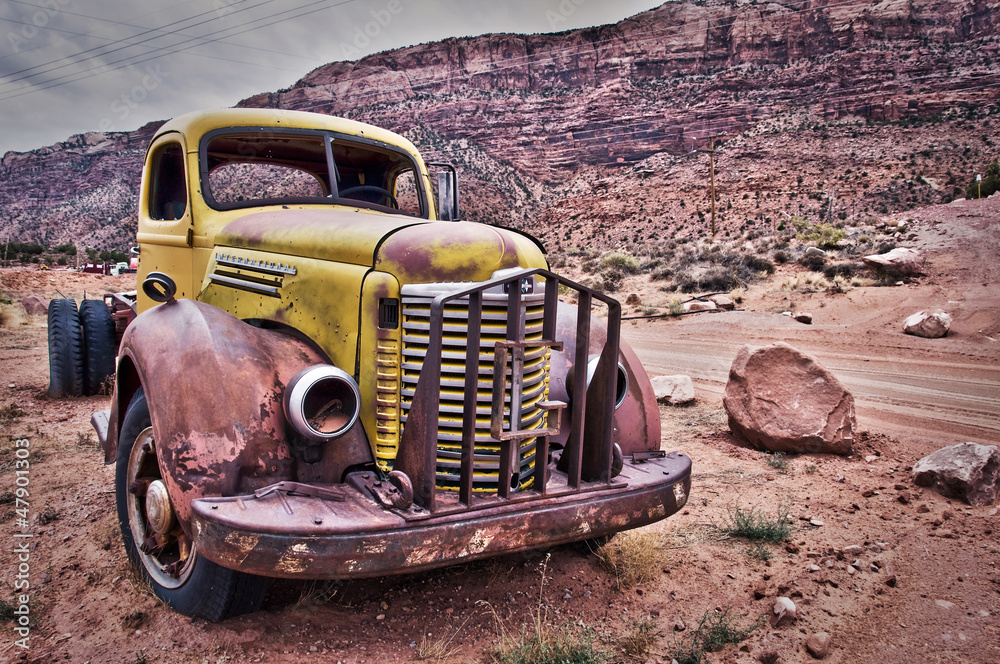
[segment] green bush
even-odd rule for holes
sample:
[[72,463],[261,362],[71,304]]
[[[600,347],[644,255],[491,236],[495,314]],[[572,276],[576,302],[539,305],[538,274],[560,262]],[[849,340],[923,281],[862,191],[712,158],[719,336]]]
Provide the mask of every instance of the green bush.
[[600,260],[601,267],[606,269],[611,268],[626,274],[634,274],[639,271],[640,263],[637,258],[625,252],[612,252],[603,256]]
[[824,222],[803,230],[795,237],[803,242],[815,242],[820,248],[831,249],[836,247],[838,242],[846,237],[846,233],[843,229],[837,228],[828,223]]

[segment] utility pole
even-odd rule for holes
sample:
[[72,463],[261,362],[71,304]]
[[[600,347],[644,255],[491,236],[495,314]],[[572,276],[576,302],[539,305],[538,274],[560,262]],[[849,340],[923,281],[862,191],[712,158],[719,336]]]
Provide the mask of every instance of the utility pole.
[[716,200],[715,177],[714,157],[715,149],[715,140],[728,135],[724,133],[719,135],[713,135],[709,136],[709,150],[698,150],[701,152],[708,152],[710,159],[710,198],[711,204],[710,208],[711,212],[711,234],[713,241],[716,234]]

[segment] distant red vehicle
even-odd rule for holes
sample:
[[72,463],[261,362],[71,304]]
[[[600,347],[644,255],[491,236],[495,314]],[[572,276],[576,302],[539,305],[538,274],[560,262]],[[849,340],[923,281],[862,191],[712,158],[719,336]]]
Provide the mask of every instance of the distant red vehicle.
[[93,273],[107,275],[112,275],[111,269],[114,264],[109,262],[97,263],[88,262],[84,264],[82,271],[85,273]]

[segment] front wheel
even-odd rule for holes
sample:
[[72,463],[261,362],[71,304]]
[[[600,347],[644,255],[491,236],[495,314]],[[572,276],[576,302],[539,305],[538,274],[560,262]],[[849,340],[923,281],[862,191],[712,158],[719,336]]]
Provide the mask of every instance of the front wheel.
[[228,617],[258,610],[267,588],[268,579],[224,568],[198,555],[196,547],[178,523],[159,467],[148,404],[141,388],[131,400],[126,412],[119,437],[116,467],[116,505],[123,540],[130,562],[150,584],[156,596],[180,613],[214,622]]

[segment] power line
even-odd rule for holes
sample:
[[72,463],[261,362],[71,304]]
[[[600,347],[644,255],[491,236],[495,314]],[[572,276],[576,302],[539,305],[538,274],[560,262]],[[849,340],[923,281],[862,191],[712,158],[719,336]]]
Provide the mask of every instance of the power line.
[[[139,44],[134,42],[126,43],[124,45],[93,56],[27,75],[20,78],[11,78],[30,71],[66,60],[84,55],[156,32],[163,33],[153,37],[153,39],[178,33],[182,29],[188,29],[211,22],[220,18],[217,9],[195,15],[191,17],[172,22],[161,28],[145,29],[137,34],[99,46],[93,47],[69,56],[20,70],[7,75],[11,80],[1,83],[0,85],[6,85],[47,73],[65,68],[96,57],[103,57]],[[213,18],[172,31],[164,29],[190,21],[209,14],[217,14]],[[232,13],[238,13],[259,7],[273,2],[276,0],[264,0],[256,5],[236,10]]]
[[[209,39],[205,37],[194,37],[169,46],[155,48],[153,52],[168,51],[164,53],[147,57],[133,56],[120,59],[102,66],[89,69],[82,73],[98,71],[85,75],[68,75],[46,82],[43,86],[22,92],[0,95],[0,101],[14,98],[38,92],[89,78],[101,74],[144,63],[157,58],[186,51],[192,48],[221,40],[221,38]],[[351,3],[357,0],[342,0],[336,4],[304,12],[268,23],[266,26],[256,26],[225,36],[232,37],[297,18]],[[312,6],[327,3],[331,0],[317,0],[295,9],[283,11],[219,31],[219,33],[260,22],[265,21]],[[203,42],[186,48],[177,48],[178,46],[194,41],[199,41]],[[107,68],[123,62],[127,63],[117,67]],[[128,63],[134,57],[142,58]]]

